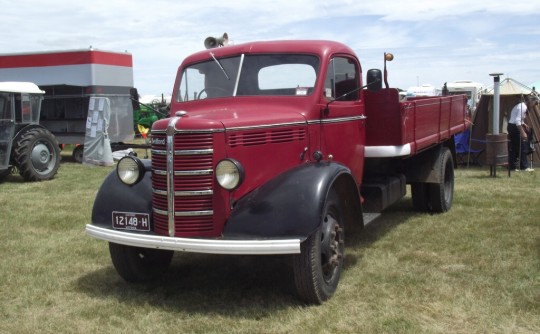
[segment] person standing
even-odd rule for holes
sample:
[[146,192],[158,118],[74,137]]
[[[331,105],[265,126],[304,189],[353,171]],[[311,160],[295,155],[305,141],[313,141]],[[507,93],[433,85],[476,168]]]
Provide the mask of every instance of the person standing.
[[525,101],[527,102],[521,102],[515,105],[512,109],[508,123],[507,129],[510,141],[509,164],[509,168],[516,171],[520,170],[533,171],[528,165],[528,161],[527,157],[528,151],[528,133],[529,129],[527,124],[525,122],[529,109],[532,109],[538,101],[537,97],[533,95],[527,95]]

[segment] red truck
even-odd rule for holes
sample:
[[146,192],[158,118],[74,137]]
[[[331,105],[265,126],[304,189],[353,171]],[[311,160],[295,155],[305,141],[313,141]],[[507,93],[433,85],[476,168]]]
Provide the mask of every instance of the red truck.
[[151,130],[151,160],[128,156],[119,161],[116,170],[105,179],[96,197],[91,223],[86,226],[87,235],[108,241],[113,265],[126,281],[140,282],[155,279],[167,269],[174,252],[259,255],[272,254],[290,254],[298,296],[307,303],[318,304],[330,298],[337,288],[345,253],[345,232],[363,226],[406,194],[406,185],[411,184],[413,204],[417,210],[437,213],[449,210],[453,199],[455,154],[453,135],[467,129],[465,95],[414,99],[399,103],[398,89],[388,88],[385,70],[369,70],[364,83],[359,59],[350,48],[336,41],[267,41],[215,48],[196,53],[186,58],[179,68],[174,88],[170,117],[154,123]]

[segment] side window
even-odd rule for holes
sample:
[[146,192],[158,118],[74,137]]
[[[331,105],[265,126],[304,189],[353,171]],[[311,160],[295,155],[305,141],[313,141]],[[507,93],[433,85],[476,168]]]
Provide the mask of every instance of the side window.
[[350,59],[342,57],[336,57],[331,59],[325,81],[325,89],[324,93],[326,98],[335,99],[339,98],[339,101],[353,101],[359,99],[359,91],[353,91],[359,87],[359,71],[358,71],[354,61]]
[[42,96],[38,95],[32,95],[30,96],[31,110],[31,114],[32,122],[38,123],[39,121]]
[[31,123],[32,121],[32,113],[31,108],[30,95],[28,94],[22,94],[21,106],[22,116],[22,122],[26,124],[27,123]]

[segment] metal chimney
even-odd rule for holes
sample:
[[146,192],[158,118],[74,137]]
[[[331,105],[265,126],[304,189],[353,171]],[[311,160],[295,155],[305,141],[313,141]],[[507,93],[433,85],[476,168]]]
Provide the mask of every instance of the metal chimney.
[[493,105],[493,118],[492,123],[493,127],[492,134],[497,135],[499,134],[499,130],[500,100],[500,76],[504,75],[502,74],[504,73],[492,73],[489,75],[494,77],[494,91],[493,100],[494,98]]

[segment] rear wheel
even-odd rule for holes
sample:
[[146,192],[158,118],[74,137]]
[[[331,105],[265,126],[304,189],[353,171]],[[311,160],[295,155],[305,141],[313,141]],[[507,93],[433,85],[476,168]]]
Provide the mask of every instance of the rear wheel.
[[129,246],[113,243],[109,243],[109,249],[113,265],[122,278],[129,282],[133,282],[137,283],[151,281],[156,279],[168,269],[174,253],[173,251],[156,249],[142,248]]
[[323,219],[318,229],[301,244],[301,254],[293,256],[293,266],[296,288],[301,299],[310,304],[320,304],[331,297],[337,288],[343,266],[344,254],[344,220],[342,211],[338,197],[335,192],[331,191],[326,201],[324,210],[322,215]]
[[60,165],[60,149],[57,140],[51,132],[44,128],[33,128],[28,130],[20,136],[13,151],[14,153],[14,160],[19,170],[20,175],[27,181],[39,181],[52,179],[57,172]]
[[443,147],[438,155],[433,167],[435,172],[438,176],[439,181],[436,183],[429,183],[421,182],[411,183],[411,194],[414,209],[421,212],[425,212],[440,213],[448,211],[451,207],[453,199],[454,183],[454,166],[451,152],[447,147]]
[[447,148],[443,148],[443,150],[437,159],[435,167],[440,174],[440,182],[429,184],[429,195],[432,211],[436,213],[440,213],[448,211],[452,206],[454,186],[454,168],[452,156],[450,150]]

